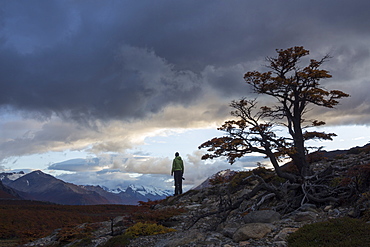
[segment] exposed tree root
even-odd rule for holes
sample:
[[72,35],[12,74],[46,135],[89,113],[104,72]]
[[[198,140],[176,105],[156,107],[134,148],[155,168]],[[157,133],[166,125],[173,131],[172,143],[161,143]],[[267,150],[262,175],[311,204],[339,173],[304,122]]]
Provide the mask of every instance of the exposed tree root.
[[253,174],[243,179],[243,183],[249,180],[257,180],[258,184],[248,193],[239,198],[233,203],[230,194],[226,189],[226,194],[219,194],[219,206],[217,211],[205,213],[194,217],[194,219],[187,228],[188,230],[195,225],[200,219],[214,215],[218,215],[220,219],[220,223],[225,222],[231,211],[239,208],[244,201],[249,200],[260,194],[256,201],[248,210],[253,211],[257,210],[263,205],[269,202],[272,198],[276,198],[278,204],[273,208],[277,211],[285,214],[295,210],[306,203],[310,203],[320,205],[327,203],[332,203],[337,204],[343,201],[346,201],[355,194],[355,189],[349,185],[347,186],[329,186],[330,182],[334,176],[334,169],[327,169],[310,177],[306,177],[302,183],[292,183],[288,181],[282,184],[277,188],[272,184],[268,183],[261,177],[255,174]]

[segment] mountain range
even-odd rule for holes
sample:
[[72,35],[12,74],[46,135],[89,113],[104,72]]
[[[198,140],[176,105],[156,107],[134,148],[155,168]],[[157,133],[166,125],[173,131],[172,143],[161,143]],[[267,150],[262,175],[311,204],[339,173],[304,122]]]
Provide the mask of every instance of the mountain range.
[[0,173],[0,199],[19,199],[45,201],[58,204],[69,205],[86,205],[109,204],[117,204],[134,205],[141,201],[156,200],[163,199],[173,194],[170,191],[162,190],[152,187],[131,185],[124,189],[118,188],[114,190],[110,190],[106,187],[87,185],[77,185],[65,182],[39,170],[26,174],[22,172],[18,173]]
[[[65,182],[41,171],[34,171],[27,174],[23,172],[13,173],[0,173],[0,199],[19,199],[43,201],[59,204],[70,205],[85,205],[108,204],[115,204],[136,205],[139,201],[160,200],[172,195],[171,191],[158,189],[153,187],[143,186],[131,185],[126,188],[117,188],[113,190],[101,186],[83,185],[77,185]],[[370,143],[362,147],[355,147],[348,150],[322,151],[315,152],[307,156],[312,162],[316,159],[327,159],[336,157],[347,154],[356,154],[370,149]],[[207,179],[195,189],[201,189],[209,186],[209,180],[217,176],[227,177],[233,175],[234,171],[230,170],[225,170],[217,173],[213,176]],[[288,161],[283,167],[291,165]]]

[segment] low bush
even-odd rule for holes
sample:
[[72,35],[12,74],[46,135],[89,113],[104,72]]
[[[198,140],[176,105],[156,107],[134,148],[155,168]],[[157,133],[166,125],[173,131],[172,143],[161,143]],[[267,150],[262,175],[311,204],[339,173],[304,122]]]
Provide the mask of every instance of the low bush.
[[243,184],[243,180],[248,177],[252,175],[253,174],[252,171],[240,171],[242,172],[238,172],[231,178],[229,186],[232,188],[235,188]]
[[289,247],[354,247],[352,246],[361,247],[370,246],[370,225],[359,219],[345,218],[338,218],[327,221],[306,225],[290,235],[287,240]]
[[131,240],[138,237],[143,236],[147,236],[151,235],[162,234],[176,231],[175,229],[164,227],[164,226],[153,223],[154,224],[149,223],[145,223],[139,222],[132,226],[127,229],[124,234],[112,238],[102,247],[115,247],[128,246]]
[[125,234],[132,238],[135,238],[141,236],[146,236],[151,235],[162,234],[176,231],[175,229],[164,227],[164,226],[153,223],[154,224],[138,222],[134,225],[126,230]]

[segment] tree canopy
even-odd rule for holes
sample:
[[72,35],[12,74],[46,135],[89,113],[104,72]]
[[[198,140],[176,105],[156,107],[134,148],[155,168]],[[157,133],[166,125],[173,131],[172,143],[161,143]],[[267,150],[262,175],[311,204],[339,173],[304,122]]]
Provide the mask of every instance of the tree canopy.
[[[231,115],[237,119],[226,121],[219,129],[226,132],[226,136],[214,138],[200,145],[199,148],[207,148],[208,153],[201,158],[208,159],[225,156],[231,164],[238,158],[250,153],[256,152],[266,155],[270,160],[277,174],[292,181],[296,181],[297,177],[281,171],[278,160],[283,157],[290,157],[293,163],[298,168],[300,178],[310,175],[310,171],[306,157],[308,152],[304,142],[313,139],[321,140],[325,139],[330,140],[336,134],[312,131],[307,128],[324,125],[325,121],[317,120],[306,120],[305,116],[308,110],[308,105],[312,105],[329,108],[333,108],[339,104],[339,100],[350,95],[338,90],[326,90],[320,83],[322,79],[332,78],[328,71],[321,69],[321,65],[329,59],[328,55],[319,60],[311,59],[306,67],[301,68],[299,65],[303,57],[309,55],[309,51],[300,46],[285,49],[278,49],[276,57],[266,57],[268,72],[253,71],[245,73],[244,78],[245,82],[250,85],[255,93],[273,97],[276,103],[272,106],[258,106],[257,99],[242,99],[231,103],[232,110]],[[278,136],[276,127],[285,127],[290,136]]]

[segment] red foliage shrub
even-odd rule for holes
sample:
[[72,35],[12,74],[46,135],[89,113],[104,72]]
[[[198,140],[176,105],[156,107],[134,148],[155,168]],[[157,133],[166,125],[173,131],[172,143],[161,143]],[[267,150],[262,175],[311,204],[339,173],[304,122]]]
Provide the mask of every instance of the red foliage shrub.
[[343,185],[347,185],[351,182],[355,183],[356,188],[359,192],[363,192],[367,191],[370,186],[370,163],[363,165],[357,165],[352,167],[348,169],[346,177],[343,179],[342,183]]

